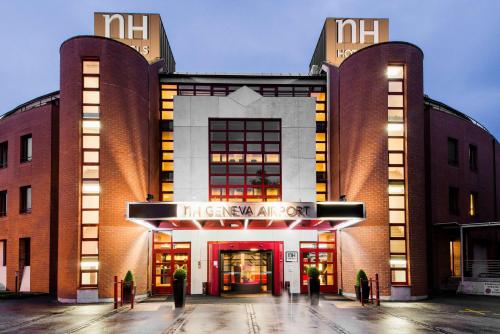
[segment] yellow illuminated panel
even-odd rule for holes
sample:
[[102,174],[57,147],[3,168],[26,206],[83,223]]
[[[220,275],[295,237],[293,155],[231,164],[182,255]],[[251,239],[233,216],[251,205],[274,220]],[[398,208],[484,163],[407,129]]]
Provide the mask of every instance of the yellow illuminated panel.
[[163,152],[162,155],[162,160],[173,160],[174,158],[174,154],[171,152]]
[[177,85],[171,84],[162,84],[161,87],[162,89],[175,90],[177,89]]
[[173,112],[171,111],[163,111],[161,112],[162,118],[162,120],[173,120]]
[[162,134],[162,140],[173,140],[173,132],[171,132],[163,131]]
[[173,191],[173,183],[162,183],[162,191],[165,192]]
[[162,142],[162,150],[166,151],[171,150],[173,150],[173,146],[174,146],[173,142]]
[[316,171],[319,172],[325,172],[326,170],[326,163],[316,163]]
[[171,193],[163,193],[162,196],[162,201],[172,201],[173,199],[173,194]]
[[178,94],[177,93],[176,91],[170,91],[162,90],[161,94],[161,98],[164,99],[173,99],[174,96]]
[[171,101],[162,101],[162,109],[173,109],[174,105],[173,107],[173,102]]
[[326,192],[326,183],[317,183],[316,187],[316,191],[319,192]]
[[316,161],[325,161],[325,154],[323,153],[318,153],[320,154],[316,154]]
[[311,92],[311,97],[315,97],[317,101],[325,101],[326,94],[323,92],[324,93],[318,92],[313,92],[312,94]]
[[326,144],[324,143],[316,143],[316,152],[325,152],[326,150]]
[[316,113],[316,121],[326,121],[326,114],[324,113]]
[[316,133],[316,141],[318,141],[322,142],[326,141],[326,134],[324,133]]
[[317,103],[316,106],[316,111],[324,111],[325,109],[325,104],[321,103]]
[[162,162],[162,171],[173,171],[173,162]]
[[274,188],[267,188],[266,191],[266,195],[269,196],[278,196],[279,192],[278,189]]
[[316,200],[317,202],[326,201],[326,194],[317,194],[316,196]]

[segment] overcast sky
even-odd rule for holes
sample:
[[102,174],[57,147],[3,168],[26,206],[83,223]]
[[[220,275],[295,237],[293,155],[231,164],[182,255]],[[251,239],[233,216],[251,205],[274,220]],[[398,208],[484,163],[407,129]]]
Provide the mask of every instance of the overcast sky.
[[127,12],[147,12],[160,13],[177,63],[177,71],[221,72],[307,72],[309,62],[321,30],[325,17],[369,17],[390,18],[390,40],[411,42],[419,46],[425,54],[424,63],[425,93],[471,116],[486,126],[496,137],[500,139],[500,0],[416,0],[412,1],[354,0],[215,0],[183,1],[151,0],[63,0],[59,1],[47,0],[0,0],[2,42],[0,56],[0,115],[20,104],[38,96],[59,89],[59,45],[71,36],[93,34],[93,11]]

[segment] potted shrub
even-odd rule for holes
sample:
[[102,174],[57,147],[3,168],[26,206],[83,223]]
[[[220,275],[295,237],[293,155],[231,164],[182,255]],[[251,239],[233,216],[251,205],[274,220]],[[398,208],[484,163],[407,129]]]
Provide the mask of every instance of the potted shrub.
[[320,287],[320,282],[319,277],[320,273],[318,269],[315,267],[310,267],[307,269],[308,281],[308,294],[310,299],[311,305],[318,305],[319,303]]
[[122,297],[124,302],[127,303],[131,302],[132,296],[133,286],[132,286],[134,279],[134,277],[131,271],[129,269],[126,274],[123,281],[123,295]]
[[369,293],[370,291],[368,279],[366,273],[361,269],[357,272],[356,279],[355,290],[356,294],[356,298],[360,301],[361,301],[361,288],[359,287],[362,287],[363,296],[363,300],[367,301],[369,297]]
[[178,308],[184,307],[185,302],[186,290],[186,280],[187,274],[186,270],[182,268],[177,268],[179,269],[176,269],[173,275],[174,280],[173,281],[173,293],[174,297],[175,307]]

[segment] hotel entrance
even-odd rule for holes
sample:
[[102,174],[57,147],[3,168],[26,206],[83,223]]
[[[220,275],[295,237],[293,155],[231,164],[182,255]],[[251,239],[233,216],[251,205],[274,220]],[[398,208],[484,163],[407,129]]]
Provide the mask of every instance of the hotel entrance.
[[220,274],[220,290],[222,295],[227,294],[249,294],[272,293],[273,271],[273,257],[271,251],[262,251],[255,249],[245,251],[221,251],[220,256],[221,269]]

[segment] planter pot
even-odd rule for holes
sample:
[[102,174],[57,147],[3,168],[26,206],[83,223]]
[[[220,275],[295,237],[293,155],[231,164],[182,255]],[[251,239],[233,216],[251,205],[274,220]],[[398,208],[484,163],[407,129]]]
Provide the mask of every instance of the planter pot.
[[132,287],[133,286],[124,284],[123,289],[123,302],[126,303],[131,303],[132,297]]
[[[364,301],[368,301],[369,300],[370,288],[368,284],[369,283],[362,283],[363,285],[363,299]],[[361,291],[360,286],[355,286],[355,288],[356,296],[357,300],[361,301]]]
[[173,293],[175,306],[176,308],[180,308],[184,307],[185,303],[186,295],[186,282],[188,281],[184,280],[174,279],[173,284]]
[[309,278],[308,283],[308,294],[310,299],[311,305],[317,305],[319,304],[320,286],[320,281],[318,278],[314,279],[313,278]]

